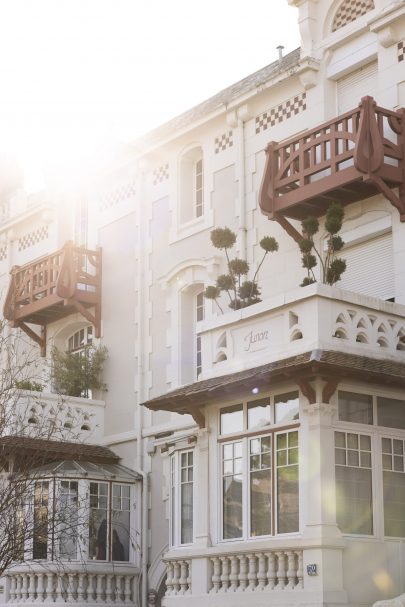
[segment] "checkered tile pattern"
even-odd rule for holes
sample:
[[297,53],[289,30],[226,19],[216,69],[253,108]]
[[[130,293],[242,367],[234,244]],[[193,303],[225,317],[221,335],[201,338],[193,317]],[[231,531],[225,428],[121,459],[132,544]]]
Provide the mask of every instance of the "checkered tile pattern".
[[101,212],[106,210],[112,207],[117,205],[125,200],[127,200],[135,195],[135,183],[129,183],[125,185],[110,192],[106,195],[100,198],[99,205],[99,211]]
[[233,146],[233,131],[231,130],[215,138],[215,154],[217,154]]
[[157,168],[153,171],[153,185],[157,185],[157,184],[169,179],[169,167],[168,163],[165,164]]
[[338,9],[335,15],[332,27],[333,32],[343,27],[349,23],[355,21],[359,17],[367,13],[375,8],[373,0],[344,0]]
[[255,124],[256,134],[266,130],[271,127],[305,110],[306,110],[306,93],[304,92],[270,109],[256,117]]
[[6,259],[7,257],[7,247],[5,246],[1,247],[0,248],[0,262]]
[[31,232],[26,234],[20,238],[19,237],[18,244],[18,250],[22,251],[32,246],[41,242],[42,241],[47,239],[49,234],[48,225],[43,226]]
[[403,40],[399,42],[397,46],[398,58],[398,62],[402,62],[405,61],[405,40]]

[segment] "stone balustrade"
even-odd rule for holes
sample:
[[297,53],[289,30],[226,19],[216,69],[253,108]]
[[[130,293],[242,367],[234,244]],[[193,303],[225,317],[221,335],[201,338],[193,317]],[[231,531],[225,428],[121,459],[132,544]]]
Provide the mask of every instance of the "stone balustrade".
[[212,577],[212,586],[210,593],[242,592],[249,591],[266,591],[288,589],[303,588],[303,550],[278,550],[274,551],[245,554],[237,554],[218,556],[211,558],[213,572]]
[[[212,594],[271,591],[276,590],[296,590],[304,588],[303,557],[303,550],[293,549],[243,553],[224,554],[204,557],[208,560],[209,581],[207,594]],[[166,596],[193,594],[191,575],[193,558],[189,559],[172,559],[166,561],[167,571],[167,589]]]
[[177,560],[172,560],[166,561],[167,573],[166,586],[167,588],[165,596],[191,594],[192,590],[191,581],[191,562],[188,560],[175,559]]
[[136,603],[134,594],[134,581],[138,574],[138,569],[134,567],[115,565],[113,569],[110,564],[99,564],[95,566],[86,563],[74,565],[70,563],[66,565],[50,563],[35,563],[12,567],[7,574],[8,596],[6,602],[18,605],[22,604],[26,606],[50,603],[56,606],[69,604],[82,605],[102,604],[107,605],[132,605]]

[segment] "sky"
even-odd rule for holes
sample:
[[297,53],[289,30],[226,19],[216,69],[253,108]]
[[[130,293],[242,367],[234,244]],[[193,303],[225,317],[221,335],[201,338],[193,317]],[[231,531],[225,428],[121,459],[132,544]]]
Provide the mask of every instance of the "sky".
[[52,163],[69,170],[73,163],[79,163],[102,146],[117,141],[129,142],[278,58],[277,45],[283,45],[286,53],[299,46],[297,10],[289,6],[287,0],[205,0],[200,4],[186,0],[0,0],[0,154],[13,153],[24,166],[27,184],[33,189],[40,184],[44,167]]

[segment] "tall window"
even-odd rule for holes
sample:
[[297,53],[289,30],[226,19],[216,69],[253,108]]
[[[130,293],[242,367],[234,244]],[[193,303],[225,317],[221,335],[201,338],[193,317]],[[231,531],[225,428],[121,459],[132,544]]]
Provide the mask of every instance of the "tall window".
[[183,451],[174,453],[171,457],[170,465],[171,472],[170,476],[171,480],[170,502],[171,514],[171,546],[189,544],[193,542],[193,529],[194,475],[194,455],[193,451]]
[[48,543],[48,511],[49,489],[49,481],[39,481],[35,483],[34,492],[34,518],[33,541],[33,559],[47,559]]
[[113,484],[112,489],[113,493],[112,506],[112,521],[111,525],[112,531],[112,540],[111,544],[112,554],[112,560],[117,561],[129,561],[130,529],[130,489],[129,485],[117,484]]
[[[272,397],[268,397],[223,408],[220,412],[220,438],[222,481],[222,539],[232,539],[298,532],[299,526],[298,430],[294,428],[283,430],[278,426],[271,428],[272,424],[280,424],[280,419],[289,424],[298,421],[298,393],[292,392]],[[231,440],[226,440],[226,435],[241,435]]]
[[[198,322],[204,320],[204,295],[202,291],[196,295],[195,301],[196,315],[196,321]],[[202,370],[202,359],[201,336],[197,334],[196,339],[196,376],[197,380]]]
[[108,484],[103,482],[90,482],[90,510],[89,533],[89,558],[95,560],[107,560],[107,537],[108,489]]
[[201,146],[197,146],[183,154],[180,163],[180,222],[184,223],[203,216],[204,212],[204,169],[203,152]]
[[68,481],[61,481],[60,485],[59,500],[60,506],[59,510],[61,514],[59,541],[59,556],[63,559],[77,559],[77,554],[78,524],[79,524],[78,509],[78,481],[66,480]]

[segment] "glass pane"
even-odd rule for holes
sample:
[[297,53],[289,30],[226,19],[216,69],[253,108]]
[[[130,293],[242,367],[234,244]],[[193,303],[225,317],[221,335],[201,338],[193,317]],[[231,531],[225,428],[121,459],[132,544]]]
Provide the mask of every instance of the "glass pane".
[[276,423],[289,423],[295,421],[299,419],[299,401],[298,392],[292,392],[280,395],[275,397],[275,419]]
[[359,453],[358,451],[348,450],[347,453],[347,465],[350,466],[359,466]]
[[106,510],[92,509],[90,513],[89,536],[89,558],[95,560],[106,560],[107,554],[107,515]]
[[289,432],[288,435],[288,445],[290,448],[293,447],[298,447],[298,432],[296,431],[294,432]]
[[233,446],[232,444],[228,444],[223,446],[223,459],[225,460],[232,459],[233,457]]
[[365,468],[336,466],[335,470],[336,480],[336,496],[337,522],[340,528],[343,533],[350,533],[370,535],[373,533],[372,508],[372,483],[371,470]]
[[271,453],[269,452],[265,452],[262,456],[262,468],[269,468],[271,464]]
[[335,432],[335,445],[336,447],[345,448],[346,446],[346,437],[345,433],[341,432]]
[[227,477],[223,481],[223,539],[229,539],[242,537],[242,480],[241,476]]
[[252,439],[250,442],[250,453],[252,454],[256,454],[260,453],[261,449],[261,443],[260,439],[256,438],[257,439]]
[[77,559],[77,553],[78,517],[78,486],[77,482],[71,481],[61,482],[60,500],[59,498],[60,509],[57,515],[57,519],[60,523],[59,557],[65,559]]
[[192,543],[193,539],[193,483],[189,483],[182,486],[181,491],[181,544]]
[[255,470],[259,470],[260,468],[260,455],[254,455],[250,457],[250,470],[254,471]]
[[361,467],[371,468],[371,453],[365,452],[361,452],[360,455],[360,463]]
[[238,432],[243,430],[243,408],[242,404],[232,406],[221,410],[220,415],[220,420],[221,434],[228,434]]
[[352,422],[356,423],[373,424],[373,410],[372,397],[368,395],[354,393],[342,391],[339,391],[338,404],[339,420]]
[[403,441],[401,440],[395,440],[394,438],[393,443],[393,450],[394,454],[399,455],[403,455]]
[[404,468],[404,461],[402,456],[394,456],[394,471],[403,472]]
[[287,451],[285,450],[281,451],[278,451],[277,454],[277,465],[280,466],[285,466],[287,463]]
[[48,502],[49,482],[35,482],[34,507],[34,518],[33,541],[33,559],[47,559],[48,537]]
[[347,447],[350,449],[358,449],[358,435],[356,434],[347,433]]
[[112,511],[112,561],[122,561],[129,562],[130,528],[130,511],[119,510],[119,511]]
[[377,409],[378,425],[400,429],[405,429],[405,401],[379,397],[377,400]]
[[250,500],[251,512],[250,525],[251,527],[250,532],[251,536],[256,536],[267,535],[271,533],[271,474],[270,470],[264,470],[255,472],[250,475]]
[[298,465],[279,468],[277,471],[277,529],[278,533],[289,533],[299,531],[299,494],[298,471]]
[[392,459],[391,455],[387,454],[383,454],[382,458],[383,468],[385,470],[392,470]]
[[277,449],[285,449],[287,446],[287,434],[281,434],[277,435]]
[[384,521],[385,535],[392,537],[405,537],[405,473],[385,472],[383,474],[384,513]]
[[297,448],[293,448],[289,450],[288,463],[291,464],[297,464],[298,462],[298,450]]
[[338,465],[346,465],[346,451],[343,449],[335,449],[335,463]]
[[270,402],[268,398],[248,403],[247,409],[248,419],[248,428],[251,429],[263,427],[270,425],[271,422],[270,417]]
[[371,437],[366,435],[360,435],[360,449],[366,451],[371,451]]
[[383,438],[382,439],[382,449],[383,453],[392,453],[392,443],[391,439]]

